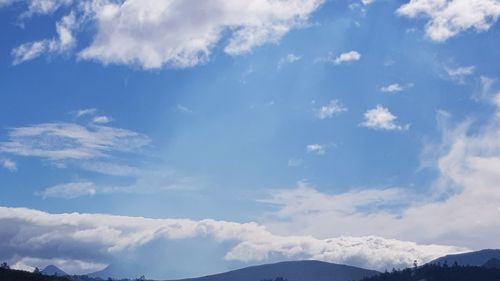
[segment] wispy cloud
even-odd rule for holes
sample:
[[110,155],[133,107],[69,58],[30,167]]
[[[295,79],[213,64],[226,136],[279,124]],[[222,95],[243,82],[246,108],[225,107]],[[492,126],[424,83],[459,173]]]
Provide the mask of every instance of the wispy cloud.
[[320,108],[316,110],[316,116],[320,119],[324,119],[331,118],[335,115],[337,115],[348,110],[344,105],[337,100],[332,100],[326,105],[324,105],[320,107]]
[[326,154],[326,151],[329,146],[330,145],[318,144],[310,144],[306,146],[306,151],[309,153],[314,153],[318,155],[322,155]]
[[[10,52],[13,57],[13,65],[15,65],[34,59],[45,53],[53,53],[60,54],[68,51],[75,46],[75,38],[73,37],[72,30],[76,28],[75,17],[73,13],[70,14],[62,18],[56,25],[57,37],[55,38],[32,42],[25,43],[15,48]],[[45,3],[51,3],[47,1],[42,1]]]
[[81,109],[76,111],[75,113],[76,117],[91,116],[96,115],[94,114],[98,111],[97,110],[96,108],[88,108],[86,109]]
[[204,185],[198,178],[186,176],[182,175],[170,168],[161,166],[152,168],[145,169],[124,165],[119,165],[111,163],[93,162],[84,162],[75,167],[109,176],[122,177],[127,177],[131,179],[132,183],[122,184],[99,183],[98,181],[84,180],[59,184],[45,188],[35,194],[43,197],[44,199],[49,198],[72,199],[88,196],[118,194],[153,194],[172,191],[179,191],[188,192],[203,189]]
[[0,158],[0,166],[10,171],[16,171],[17,169],[17,164],[13,160],[5,158],[5,159]]
[[397,130],[401,131],[404,130],[408,130],[410,126],[409,124],[403,125],[399,125],[394,122],[398,118],[388,110],[389,109],[378,104],[375,108],[369,110],[364,113],[364,121],[360,125],[360,126],[373,129],[380,130]]
[[98,125],[82,125],[74,123],[43,123],[30,126],[10,129],[8,133],[8,140],[0,143],[0,152],[24,156],[28,156],[46,158],[55,160],[62,159],[89,159],[109,156],[110,152],[128,152],[137,150],[145,146],[149,143],[149,138],[142,134],[124,129]]
[[70,183],[52,186],[45,189],[38,194],[44,198],[51,198],[49,197],[60,198],[71,199],[83,196],[92,196],[96,194],[96,186],[91,182],[73,182],[75,183]]
[[193,110],[192,110],[186,106],[179,104],[177,104],[176,108],[178,112],[191,114],[194,113]]
[[446,72],[450,78],[451,78],[460,83],[465,83],[467,77],[472,75],[473,74],[475,70],[475,66],[462,66],[458,67],[445,67]]
[[282,68],[285,64],[290,64],[300,60],[301,58],[301,56],[292,53],[288,54],[283,58],[282,57],[278,63],[278,69]]
[[394,83],[389,85],[381,87],[380,90],[381,92],[390,93],[395,93],[403,91],[406,87],[398,83]]
[[289,159],[287,163],[288,167],[300,167],[303,163],[303,159],[299,158],[291,158],[293,159]]

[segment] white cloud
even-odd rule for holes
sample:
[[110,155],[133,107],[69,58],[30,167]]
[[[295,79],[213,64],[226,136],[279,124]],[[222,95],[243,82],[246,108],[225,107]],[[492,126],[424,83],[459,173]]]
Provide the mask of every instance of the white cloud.
[[292,28],[302,25],[308,17],[322,2],[321,0],[303,0],[280,1],[259,0],[251,2],[245,1],[233,1],[229,2],[220,0],[200,3],[191,1],[127,0],[122,5],[108,4],[98,11],[96,17],[99,28],[94,42],[80,53],[81,58],[98,60],[104,63],[133,64],[137,63],[145,68],[159,68],[165,65],[176,67],[190,67],[207,61],[213,47],[220,41],[223,30],[229,32],[228,44],[224,48],[225,52],[231,55],[235,55],[248,52],[253,48],[269,42],[276,42]]
[[465,67],[449,68],[447,66],[446,70],[449,76],[453,77],[460,76],[467,76],[473,74],[475,67],[473,66],[469,66]]
[[337,65],[340,64],[341,64],[345,62],[357,61],[361,59],[361,54],[356,51],[351,51],[343,53],[342,53],[332,61]]
[[383,92],[387,92],[391,93],[400,92],[404,90],[404,87],[398,83],[394,83],[389,85],[381,87],[380,91],[381,90]]
[[113,163],[109,162],[93,161],[78,161],[78,167],[85,170],[94,172],[106,175],[119,176],[136,176],[140,174],[141,170],[135,167],[127,165]]
[[362,4],[365,5],[369,5],[373,3],[375,1],[373,0],[361,0]]
[[1,166],[6,169],[10,171],[16,171],[17,169],[17,163],[10,159],[1,159],[0,157],[0,166]]
[[59,184],[46,188],[34,194],[47,198],[73,199],[86,196],[91,196],[99,194],[117,194],[121,193],[136,194],[154,194],[167,191],[194,191],[202,189],[205,185],[198,178],[186,176],[180,174],[174,170],[167,167],[141,168],[125,165],[116,164],[108,162],[78,160],[77,164],[70,161],[65,162],[68,164],[74,164],[77,168],[109,176],[124,177],[128,177],[133,181],[126,184],[116,184],[93,182],[88,180]]
[[83,109],[77,110],[75,114],[77,116],[75,117],[92,116],[96,114],[97,110],[96,108],[86,108],[88,109]]
[[105,116],[96,116],[92,119],[93,123],[104,124],[108,123],[112,121],[112,118]]
[[[427,168],[435,168],[439,175],[434,183],[426,188],[420,187],[416,190],[408,188],[369,188],[353,190],[337,193],[321,192],[300,182],[297,188],[275,191],[263,201],[279,206],[278,210],[267,218],[265,224],[272,232],[283,234],[312,234],[318,237],[328,237],[347,234],[357,236],[374,235],[418,242],[458,245],[475,249],[500,247],[500,222],[498,218],[500,214],[500,190],[497,185],[500,180],[500,119],[496,112],[487,123],[467,121],[456,125],[450,123],[451,114],[442,111],[438,112],[438,121],[443,133],[442,141],[437,145],[427,146],[421,159]],[[499,103],[500,93],[490,95],[491,104],[500,111]]]
[[278,69],[282,68],[285,64],[290,64],[300,60],[301,58],[301,56],[296,55],[292,53],[288,54],[283,59],[282,57],[278,63]]
[[176,107],[176,109],[180,112],[190,114],[194,113],[191,109],[183,105],[179,104]]
[[324,155],[326,152],[327,147],[326,145],[318,144],[310,144],[306,146],[306,148],[307,152],[312,153],[314,153],[320,155]]
[[228,2],[221,0],[208,1],[182,0],[128,0],[110,1],[95,0],[78,3],[68,0],[52,1],[44,0],[32,1],[26,14],[41,13],[49,13],[63,6],[69,6],[71,11],[68,16],[79,15],[72,25],[67,25],[64,19],[57,24],[58,38],[27,43],[13,50],[14,64],[21,63],[45,53],[54,53],[69,49],[76,40],[73,34],[81,23],[91,21],[98,29],[91,44],[78,53],[79,58],[99,61],[105,64],[115,64],[138,65],[145,69],[160,68],[164,66],[179,67],[191,67],[209,60],[212,50],[215,46],[222,43],[223,34],[228,36],[224,43],[224,51],[231,56],[250,52],[253,48],[268,43],[276,43],[292,29],[305,26],[310,15],[322,4],[324,0],[290,0],[284,1],[258,0],[250,2],[242,0]]
[[[75,260],[90,264],[102,264],[109,260],[137,250],[148,243],[159,239],[173,241],[197,238],[207,238],[216,244],[224,243],[230,246],[223,259],[230,261],[239,261],[248,263],[263,262],[272,258],[285,259],[315,259],[340,263],[348,263],[371,268],[382,269],[410,265],[416,258],[420,262],[425,262],[442,255],[463,250],[455,247],[432,245],[425,245],[371,236],[363,237],[354,237],[344,236],[336,238],[318,239],[311,236],[286,236],[273,234],[263,226],[253,222],[241,223],[211,220],[167,219],[155,219],[97,214],[51,214],[30,209],[0,207],[0,222],[4,231],[0,244],[0,258],[14,264],[26,258],[39,259],[53,259]],[[33,266],[31,262],[24,260],[26,266]]]
[[303,163],[303,159],[297,158],[291,158],[293,159],[289,159],[287,163],[288,167],[298,167],[302,165]]
[[0,7],[5,7],[17,3],[21,3],[26,6],[26,11],[20,17],[29,17],[36,14],[50,14],[62,7],[70,5],[74,0],[24,0],[26,1],[18,0],[0,0]]
[[96,187],[93,183],[89,182],[73,182],[75,183],[70,183],[58,185],[47,188],[38,194],[44,198],[44,199],[52,197],[55,198],[60,198],[71,199],[83,196],[92,196],[96,194]]
[[45,53],[64,53],[74,47],[75,39],[73,36],[72,31],[76,26],[74,13],[71,13],[64,17],[60,21],[56,23],[56,29],[58,36],[57,38],[25,43],[13,49],[11,53],[13,57],[13,65],[15,65],[34,59]]
[[321,108],[316,111],[316,116],[320,119],[325,119],[333,117],[335,115],[339,114],[348,110],[348,109],[337,100],[331,100],[329,104],[322,106],[321,107]]
[[412,18],[419,16],[430,18],[426,25],[426,33],[432,40],[439,41],[444,41],[464,31],[471,29],[478,31],[486,31],[495,23],[500,15],[500,3],[496,0],[477,0],[473,1],[467,0],[411,0],[410,2],[401,6],[397,11],[398,14]]
[[144,135],[124,129],[100,125],[89,125],[85,126],[73,123],[45,123],[25,127],[13,128],[8,133],[8,140],[0,143],[0,152],[14,154],[24,156],[29,156],[47,158],[54,160],[71,159],[88,159],[108,156],[110,152],[127,152],[136,150],[141,148],[149,143],[149,139]]
[[364,113],[364,121],[360,125],[364,127],[373,129],[382,130],[409,130],[409,124],[403,125],[399,125],[394,122],[398,118],[390,112],[388,108],[378,105],[374,108],[369,110]]
[[473,74],[475,70],[475,66],[462,66],[460,67],[454,67],[456,68],[450,67],[445,67],[446,72],[450,78],[462,84],[465,83],[465,79]]

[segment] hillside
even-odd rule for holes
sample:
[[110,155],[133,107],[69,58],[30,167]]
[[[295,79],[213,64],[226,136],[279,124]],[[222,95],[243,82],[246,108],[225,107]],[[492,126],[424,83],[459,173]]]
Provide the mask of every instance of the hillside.
[[395,270],[391,272],[386,272],[379,275],[363,279],[360,281],[419,281],[423,280],[430,281],[488,281],[500,280],[500,269],[496,269],[477,266],[459,266],[457,265],[453,266],[433,264],[427,264],[418,268],[399,270]]
[[451,265],[455,263],[455,262],[459,265],[482,266],[491,259],[495,258],[496,259],[500,259],[500,249],[486,249],[478,251],[470,252],[459,254],[447,255],[434,260],[429,263],[434,264],[438,263]]
[[48,266],[44,268],[41,272],[42,274],[52,276],[67,276],[68,274],[59,268],[53,265],[48,265]]
[[3,281],[69,281],[71,280],[66,277],[56,276],[51,276],[39,274],[23,271],[10,269],[0,268],[0,280]]
[[379,274],[379,272],[350,266],[317,261],[292,261],[290,262],[283,262],[249,267],[241,269],[213,275],[195,278],[176,280],[177,281],[248,281],[273,280],[277,277],[282,277],[290,281],[342,281],[359,280],[365,277],[373,276]]

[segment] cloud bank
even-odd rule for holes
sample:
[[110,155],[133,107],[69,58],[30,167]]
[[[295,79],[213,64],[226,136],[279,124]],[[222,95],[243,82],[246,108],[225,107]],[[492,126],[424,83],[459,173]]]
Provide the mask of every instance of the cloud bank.
[[[77,213],[51,214],[31,209],[0,207],[0,221],[2,228],[0,235],[0,260],[26,267],[33,266],[34,262],[59,260],[61,264],[76,261],[90,268],[94,265],[106,264],[108,260],[127,253],[133,252],[151,242],[158,240],[178,241],[196,238],[207,238],[215,244],[228,243],[232,245],[222,258],[228,261],[237,261],[250,264],[276,258],[283,260],[288,259],[314,259],[342,263],[348,263],[371,268],[383,269],[394,266],[405,266],[411,264],[415,259],[424,262],[445,254],[465,250],[457,247],[426,245],[371,236],[363,237],[351,237],[345,236],[327,239],[318,239],[311,236],[285,236],[272,234],[263,226],[253,222],[241,223],[214,220],[166,219],[156,219],[98,214],[81,214]],[[79,263],[72,262],[72,267]]]

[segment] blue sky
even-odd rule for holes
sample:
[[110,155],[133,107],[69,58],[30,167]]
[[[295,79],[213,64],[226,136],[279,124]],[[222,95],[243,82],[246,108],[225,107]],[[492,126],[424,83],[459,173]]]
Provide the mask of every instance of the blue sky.
[[[138,1],[0,0],[0,121],[0,221],[10,227],[5,241],[36,241],[38,252],[0,242],[0,258],[23,269],[54,263],[71,272],[89,272],[140,254],[153,257],[179,255],[172,266],[175,270],[162,272],[150,264],[144,271],[154,278],[170,278],[211,273],[251,264],[280,260],[305,258],[352,264],[379,269],[410,264],[416,259],[423,261],[451,252],[500,246],[498,216],[500,196],[495,184],[500,175],[500,148],[496,142],[498,131],[500,56],[498,50],[500,3],[496,0],[466,1],[462,0],[358,1],[315,0],[208,2],[165,0]],[[214,262],[196,270],[187,265],[190,251],[199,251]],[[178,218],[183,234],[176,235],[157,226]],[[56,252],[51,245],[65,245],[68,241],[83,248],[91,244],[96,250],[73,251],[62,246]],[[329,248],[329,238],[337,241],[339,248]],[[124,220],[134,226],[132,231],[118,222]],[[372,257],[381,251],[385,253],[380,261]]]

